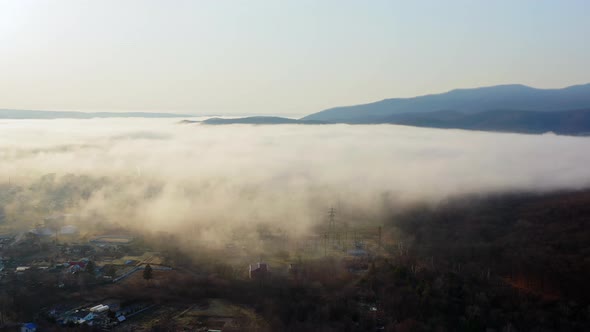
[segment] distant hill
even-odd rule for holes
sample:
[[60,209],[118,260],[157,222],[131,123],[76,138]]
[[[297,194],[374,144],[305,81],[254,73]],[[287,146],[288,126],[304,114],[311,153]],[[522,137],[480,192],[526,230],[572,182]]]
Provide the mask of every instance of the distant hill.
[[[445,93],[428,95],[410,98],[397,98],[361,105],[332,108],[297,119],[269,116],[258,116],[239,118],[210,118],[200,123],[207,125],[240,124],[275,125],[280,124],[328,124],[333,123],[360,124],[396,124],[422,127],[529,133],[553,132],[557,134],[576,135],[590,135],[590,84],[566,87],[562,89],[538,89],[522,85],[503,85],[470,89],[457,89]],[[68,112],[0,109],[0,119],[51,119],[68,118],[75,119],[132,117],[137,118],[168,118],[191,117],[187,115],[165,113],[131,112],[118,113],[112,112]]]
[[[358,121],[353,124],[395,124],[420,127],[456,129],[523,133],[537,134],[549,132],[565,135],[590,135],[590,108],[581,110],[544,112],[534,111],[493,110],[474,113],[464,113],[456,111],[443,111],[393,114],[379,119],[379,121]],[[184,124],[197,123],[212,125],[246,124],[265,125],[290,124],[331,124],[330,122],[309,120],[300,120],[277,117],[248,117],[231,119],[217,118],[212,118],[202,121],[196,121],[184,120],[179,122]]]
[[515,111],[497,110],[474,113],[464,113],[453,111],[443,111],[424,113],[411,113],[393,114],[382,119],[381,123],[387,123],[422,127],[441,128],[449,128],[475,130],[508,132],[529,133],[538,133],[553,132],[557,134],[574,135],[590,135],[590,108],[583,110],[544,112],[532,111]]
[[590,135],[590,84],[586,84],[559,89],[537,89],[521,85],[506,85],[469,89],[459,89],[440,94],[408,98],[389,99],[369,104],[334,108],[306,116],[298,120],[283,117],[261,116],[228,119],[220,118],[212,118],[201,122],[210,125],[235,124],[333,124],[337,123],[358,124],[394,124],[423,127],[526,133],[540,133],[551,132],[568,135]]
[[306,116],[302,120],[315,120],[331,122],[352,123],[380,123],[387,122],[392,115],[406,113],[423,113],[445,111],[452,111],[464,113],[475,113],[494,110],[515,111],[535,111],[540,112],[569,110],[590,109],[590,84],[586,84],[559,89],[538,89],[521,85],[505,85],[468,89],[457,89],[445,93],[428,95],[410,98],[395,98],[361,105],[332,108]]
[[281,117],[265,116],[255,116],[253,117],[235,118],[231,119],[221,118],[212,118],[202,121],[203,124],[213,125],[232,124],[323,124],[327,122],[312,120],[300,120]]
[[0,109],[0,119],[80,119],[103,118],[167,118],[190,117],[189,115],[166,113],[134,112],[80,112],[58,111],[47,111],[25,110]]

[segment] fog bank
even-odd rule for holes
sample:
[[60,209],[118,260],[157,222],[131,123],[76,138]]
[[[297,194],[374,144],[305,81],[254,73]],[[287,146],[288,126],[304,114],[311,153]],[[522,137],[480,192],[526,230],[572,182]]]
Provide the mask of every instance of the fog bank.
[[304,234],[311,225],[325,221],[327,208],[335,206],[346,223],[361,223],[380,216],[384,208],[418,200],[437,201],[455,194],[512,190],[529,190],[540,191],[581,188],[590,184],[590,138],[549,135],[525,135],[418,128],[390,125],[326,125],[316,126],[294,125],[262,126],[241,125],[211,126],[192,124],[179,124],[169,119],[95,119],[91,120],[0,120],[0,204],[13,221],[29,225],[45,214],[66,213],[76,214],[86,222],[106,221],[146,229],[185,233],[211,243],[222,243],[230,233],[262,223],[276,225],[294,234]]

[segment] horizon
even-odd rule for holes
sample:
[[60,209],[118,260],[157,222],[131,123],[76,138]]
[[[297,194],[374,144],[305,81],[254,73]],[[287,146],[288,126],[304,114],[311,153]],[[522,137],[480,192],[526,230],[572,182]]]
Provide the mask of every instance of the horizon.
[[[162,110],[99,110],[74,110],[52,109],[15,109],[0,107],[0,111],[6,110],[11,111],[30,111],[53,112],[61,112],[84,113],[90,114],[95,113],[156,113],[154,114],[167,113],[177,115],[196,117],[234,116],[277,116],[291,118],[297,118],[312,114],[326,109],[318,110],[310,113],[278,113],[274,112],[266,113],[252,113],[236,111],[237,112],[203,112],[199,113],[195,111],[189,111],[181,112]],[[520,86],[540,90],[561,90],[574,87],[590,85],[590,82],[583,83],[551,88],[541,88],[519,83],[510,83],[487,86],[465,87],[458,87],[441,92],[431,92],[419,95],[406,97],[398,97],[394,96],[378,100],[371,101],[364,103],[345,105],[337,105],[327,108],[327,109],[350,106],[356,106],[378,102],[391,99],[411,99],[426,96],[443,94],[458,90],[472,90],[508,86]]]
[[581,41],[590,25],[584,14],[590,9],[590,3],[583,1],[554,2],[546,1],[497,1],[490,3],[424,1],[412,3],[377,1],[367,4],[350,1],[286,1],[279,4],[266,1],[233,2],[229,1],[177,2],[173,5],[159,0],[119,2],[35,1],[8,0],[0,3],[0,40],[4,50],[0,55],[0,100],[4,109],[71,111],[134,111],[184,113],[304,115],[340,105],[354,105],[392,98],[405,98],[448,91],[453,89],[518,83],[539,88],[554,88],[587,83],[590,76],[590,47]]

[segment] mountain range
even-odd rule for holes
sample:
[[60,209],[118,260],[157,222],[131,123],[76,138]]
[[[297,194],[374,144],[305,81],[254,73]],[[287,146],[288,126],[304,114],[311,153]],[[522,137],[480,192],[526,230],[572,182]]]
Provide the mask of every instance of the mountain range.
[[[211,125],[234,124],[338,124],[395,124],[421,127],[528,133],[540,133],[551,132],[568,135],[590,135],[590,83],[558,89],[540,89],[517,84],[453,90],[444,93],[427,95],[409,98],[393,98],[366,104],[331,108],[297,119],[269,116],[260,116],[237,118],[211,118],[200,123]],[[67,118],[78,119],[123,117],[168,118],[191,117],[181,114],[137,112],[93,112],[95,113],[0,109],[0,119],[50,119]]]
[[306,116],[302,119],[349,123],[390,123],[393,115],[402,114],[429,113],[445,111],[451,111],[466,114],[471,114],[490,111],[525,111],[548,112],[590,109],[590,84],[572,86],[561,89],[538,89],[522,85],[503,85],[470,89],[457,89],[445,93],[428,95],[410,98],[399,98],[389,99],[367,104],[332,108]]
[[503,85],[470,89],[457,89],[445,93],[406,98],[396,98],[365,104],[332,108],[297,119],[258,117],[231,119],[212,119],[203,122],[207,124],[229,124],[236,123],[269,124],[292,123],[305,124],[312,123],[319,124],[323,123],[370,124],[393,124],[437,128],[449,128],[491,131],[529,133],[540,133],[551,132],[570,135],[590,135],[590,83],[559,89],[539,89],[521,85]]

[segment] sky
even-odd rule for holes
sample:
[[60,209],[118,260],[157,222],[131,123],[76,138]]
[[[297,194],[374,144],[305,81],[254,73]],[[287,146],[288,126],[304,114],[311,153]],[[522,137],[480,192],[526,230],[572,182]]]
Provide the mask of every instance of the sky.
[[556,88],[590,82],[590,45],[587,41],[590,30],[590,0],[407,1],[285,0],[202,1],[110,0],[93,1],[77,0],[1,0],[0,5],[0,108],[23,109],[94,111],[145,111],[178,112],[202,115],[217,114],[251,114],[304,115],[332,107],[370,102],[393,97],[408,97],[460,88],[516,83],[542,88]]

